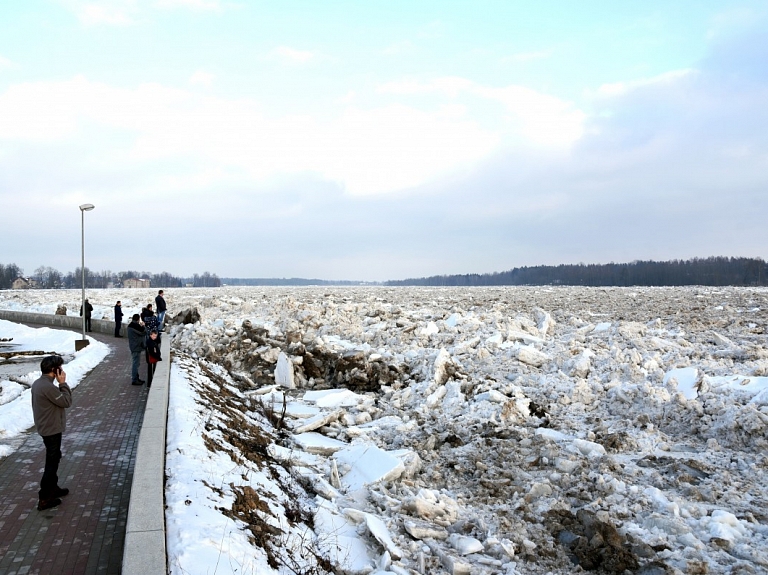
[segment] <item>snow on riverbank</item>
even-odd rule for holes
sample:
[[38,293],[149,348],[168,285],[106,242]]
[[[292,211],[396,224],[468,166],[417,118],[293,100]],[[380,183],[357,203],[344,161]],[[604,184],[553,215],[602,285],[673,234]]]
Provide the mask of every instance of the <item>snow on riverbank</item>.
[[[615,573],[759,573],[768,571],[768,390],[768,353],[765,348],[768,296],[765,289],[697,288],[609,289],[563,288],[225,288],[165,290],[171,315],[195,306],[200,321],[169,327],[174,357],[168,441],[167,521],[170,560],[173,573],[323,573],[572,573],[577,566]],[[66,292],[0,292],[0,307],[55,305],[66,301]],[[151,301],[153,290],[107,290],[89,293],[92,303],[107,307],[119,298],[139,306]]]

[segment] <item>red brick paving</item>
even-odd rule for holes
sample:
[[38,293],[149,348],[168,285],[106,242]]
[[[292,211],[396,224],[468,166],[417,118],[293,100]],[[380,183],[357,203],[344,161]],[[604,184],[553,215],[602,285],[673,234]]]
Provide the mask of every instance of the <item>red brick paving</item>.
[[41,438],[33,429],[18,449],[0,462],[0,575],[120,573],[135,453],[147,395],[146,388],[130,385],[130,356],[127,340],[91,333],[90,336],[109,345],[112,351],[73,391],[73,406],[68,410],[67,427],[62,440],[63,457],[59,467],[59,485],[71,489],[59,507],[41,512],[36,510],[37,494],[44,464],[44,446]]

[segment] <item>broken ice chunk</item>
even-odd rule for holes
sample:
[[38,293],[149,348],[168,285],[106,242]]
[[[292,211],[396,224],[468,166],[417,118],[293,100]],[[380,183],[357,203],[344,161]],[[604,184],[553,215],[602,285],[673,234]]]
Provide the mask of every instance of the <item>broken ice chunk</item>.
[[426,521],[415,519],[408,519],[404,521],[404,529],[413,537],[420,540],[429,538],[432,539],[443,540],[448,537],[448,533],[445,528]]
[[292,389],[295,388],[294,377],[293,364],[286,354],[281,351],[278,356],[277,363],[274,374],[276,384]]
[[462,556],[483,551],[484,547],[483,543],[472,537],[460,535],[456,533],[454,533],[449,536],[448,541],[455,550]]
[[319,504],[314,516],[315,529],[318,534],[318,542],[320,547],[328,556],[332,563],[346,573],[361,574],[371,572],[373,565],[366,543],[360,536],[354,523],[339,513],[335,506],[319,499]]
[[529,346],[520,346],[515,351],[516,358],[521,362],[538,368],[550,359],[548,355],[541,351],[540,351],[533,347]]
[[330,390],[310,391],[306,392],[303,397],[304,401],[315,403],[319,407],[331,408],[342,407],[349,407],[358,405],[366,400],[366,397],[355,393],[348,389],[328,389]]
[[315,430],[326,425],[331,422],[339,419],[344,413],[342,410],[337,410],[333,412],[325,414],[319,414],[306,420],[302,420],[300,425],[299,425],[292,430],[296,433],[302,433]]
[[393,558],[398,559],[404,555],[401,549],[396,545],[392,539],[388,529],[382,520],[378,517],[370,513],[363,512],[352,508],[344,509],[344,514],[353,520],[359,522],[364,521],[369,531],[373,536],[386,550]]
[[334,456],[338,463],[348,465],[350,469],[341,479],[343,484],[351,490],[357,490],[368,484],[397,479],[405,469],[404,463],[398,458],[372,444],[351,445],[345,449],[336,452]]
[[315,432],[308,432],[294,435],[294,440],[305,452],[314,454],[329,455],[334,453],[348,446],[348,444]]

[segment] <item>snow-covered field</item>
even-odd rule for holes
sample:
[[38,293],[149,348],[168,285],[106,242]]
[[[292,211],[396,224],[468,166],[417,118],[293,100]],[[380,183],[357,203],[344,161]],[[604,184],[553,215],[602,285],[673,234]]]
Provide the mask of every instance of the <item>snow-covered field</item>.
[[[200,314],[168,328],[174,353],[168,430],[166,494],[169,562],[173,573],[570,573],[583,569],[620,573],[767,573],[768,569],[768,354],[765,348],[768,290],[718,288],[589,289],[585,288],[238,288],[165,290],[171,316],[194,307]],[[80,292],[0,292],[0,308],[52,312],[60,303],[77,312]],[[156,290],[107,290],[88,293],[95,308],[108,314],[118,298],[129,312],[151,302]]]
[[86,347],[75,354],[75,340],[81,339],[81,335],[75,332],[43,328],[31,328],[0,319],[0,457],[5,457],[15,449],[19,437],[34,425],[31,406],[30,385],[41,376],[39,366],[41,359],[52,352],[64,356],[68,383],[73,390],[86,374],[102,360],[109,352],[108,346],[94,340]]

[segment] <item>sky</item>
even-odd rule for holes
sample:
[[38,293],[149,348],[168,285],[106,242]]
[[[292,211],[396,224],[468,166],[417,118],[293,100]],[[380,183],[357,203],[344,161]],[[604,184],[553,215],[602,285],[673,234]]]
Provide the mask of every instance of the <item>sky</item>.
[[225,277],[288,277],[373,281],[443,274],[490,273],[522,266],[680,259],[714,256],[765,257],[768,200],[768,5],[762,0],[607,2],[481,0],[353,1],[101,0],[29,0],[0,3],[0,264],[17,263],[28,275],[41,265],[69,272],[81,264],[81,203],[97,206],[84,216],[86,266],[95,271],[147,270],[185,276],[206,271]]

